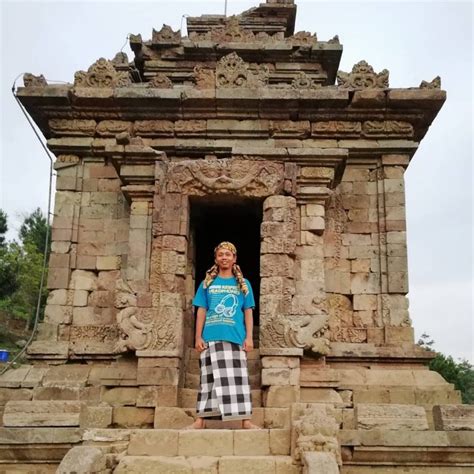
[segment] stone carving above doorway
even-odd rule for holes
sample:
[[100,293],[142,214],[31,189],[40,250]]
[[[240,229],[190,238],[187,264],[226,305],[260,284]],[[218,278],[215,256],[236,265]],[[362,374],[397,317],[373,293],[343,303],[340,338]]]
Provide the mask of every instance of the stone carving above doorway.
[[257,162],[257,161],[234,159],[214,159],[201,161],[190,161],[170,164],[168,171],[169,180],[166,187],[167,192],[181,193],[200,196],[209,194],[228,195],[238,194],[253,197],[262,197],[279,193],[283,187],[284,177],[284,166],[280,163]]

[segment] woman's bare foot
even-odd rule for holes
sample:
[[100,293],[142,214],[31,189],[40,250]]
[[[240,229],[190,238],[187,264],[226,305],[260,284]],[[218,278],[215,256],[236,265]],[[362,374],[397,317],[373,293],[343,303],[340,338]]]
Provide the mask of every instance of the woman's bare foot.
[[254,424],[249,420],[248,419],[242,421],[242,428],[245,429],[260,429],[262,428]]
[[205,420],[202,418],[197,418],[194,422],[194,423],[184,428],[184,429],[188,430],[199,429],[205,429]]

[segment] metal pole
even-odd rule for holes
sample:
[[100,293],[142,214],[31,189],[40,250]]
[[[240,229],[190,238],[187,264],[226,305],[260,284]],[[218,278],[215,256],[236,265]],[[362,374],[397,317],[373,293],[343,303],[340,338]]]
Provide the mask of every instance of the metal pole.
[[227,16],[227,4],[228,0],[225,0],[225,7],[224,16]]

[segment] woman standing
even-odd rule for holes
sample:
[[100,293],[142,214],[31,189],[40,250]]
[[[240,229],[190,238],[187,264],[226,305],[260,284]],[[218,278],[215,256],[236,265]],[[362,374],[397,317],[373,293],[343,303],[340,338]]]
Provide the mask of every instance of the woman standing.
[[227,420],[242,420],[242,428],[251,429],[259,428],[250,421],[252,410],[251,394],[248,374],[246,352],[253,350],[253,309],[255,305],[252,289],[248,280],[244,278],[240,269],[236,263],[237,253],[236,247],[231,242],[222,242],[214,250],[215,263],[206,273],[205,280],[200,284],[192,304],[197,307],[195,347],[200,353],[201,383],[197,403],[197,419],[189,428],[200,429],[205,428],[205,418]]

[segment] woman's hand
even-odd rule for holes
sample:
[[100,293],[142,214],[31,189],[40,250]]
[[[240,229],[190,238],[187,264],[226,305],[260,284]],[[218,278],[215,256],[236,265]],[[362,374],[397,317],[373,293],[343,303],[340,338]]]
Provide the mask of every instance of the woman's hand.
[[247,337],[244,341],[243,345],[243,349],[244,351],[249,352],[253,350],[254,349],[254,345],[253,340],[251,337]]
[[202,352],[203,351],[206,349],[206,344],[202,337],[198,337],[200,338],[196,338],[195,344],[195,348],[198,352]]

